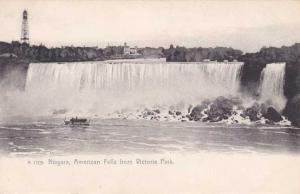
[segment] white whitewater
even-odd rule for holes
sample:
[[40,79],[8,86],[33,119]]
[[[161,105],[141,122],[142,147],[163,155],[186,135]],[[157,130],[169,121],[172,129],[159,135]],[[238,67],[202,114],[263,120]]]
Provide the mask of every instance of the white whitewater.
[[123,60],[119,61],[91,62],[59,63],[31,63],[27,75],[26,92],[38,102],[42,101],[47,104],[52,108],[65,108],[70,109],[75,107],[79,109],[88,109],[91,111],[100,112],[107,109],[118,109],[139,105],[151,106],[156,105],[172,105],[178,103],[185,103],[189,104],[198,103],[203,99],[221,96],[235,95],[238,93],[240,81],[240,73],[243,63],[235,62],[222,63],[218,62],[180,63],[170,63],[160,60]]
[[284,107],[286,103],[286,99],[284,95],[284,90],[285,68],[286,64],[284,63],[271,63],[266,65],[261,74],[260,89],[260,99],[265,102],[269,103],[274,106],[277,110],[281,111]]

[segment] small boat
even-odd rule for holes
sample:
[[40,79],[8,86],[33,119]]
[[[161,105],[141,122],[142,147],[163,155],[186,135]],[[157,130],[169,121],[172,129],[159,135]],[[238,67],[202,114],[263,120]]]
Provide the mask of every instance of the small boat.
[[66,120],[66,118],[64,121],[65,125],[71,125],[73,126],[78,125],[82,126],[83,125],[85,126],[90,125],[90,120],[89,120],[85,118],[79,118],[77,117],[73,118],[73,116],[70,120]]

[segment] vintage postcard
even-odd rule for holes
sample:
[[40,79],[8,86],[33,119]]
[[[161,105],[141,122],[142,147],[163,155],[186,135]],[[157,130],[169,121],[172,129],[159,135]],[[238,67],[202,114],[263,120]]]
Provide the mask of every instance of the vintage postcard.
[[14,0],[8,1],[0,0],[0,194],[300,194],[300,1],[267,0],[263,1],[231,0],[200,1],[146,0],[101,1],[91,0]]

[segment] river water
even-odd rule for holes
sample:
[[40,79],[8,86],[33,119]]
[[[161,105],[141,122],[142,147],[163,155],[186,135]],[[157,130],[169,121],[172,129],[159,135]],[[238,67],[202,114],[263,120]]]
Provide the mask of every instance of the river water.
[[83,154],[140,154],[147,153],[151,154],[156,153],[190,153],[211,152],[234,153],[292,153],[296,154],[300,153],[300,130],[295,128],[274,126],[244,125],[208,124],[198,122],[170,122],[139,120],[107,119],[93,119],[90,126],[79,126],[73,127],[64,125],[62,118],[41,118],[31,119],[19,118],[16,120],[7,121],[0,124],[0,153],[5,155],[30,156],[62,155]]

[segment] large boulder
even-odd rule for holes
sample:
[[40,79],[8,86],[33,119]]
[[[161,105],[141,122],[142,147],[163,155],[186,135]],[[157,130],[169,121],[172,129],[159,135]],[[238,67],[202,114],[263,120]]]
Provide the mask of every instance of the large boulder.
[[239,103],[240,102],[235,99],[231,99],[221,96],[214,100],[206,111],[203,112],[208,116],[205,119],[205,121],[216,122],[223,121],[221,120],[228,119],[233,113],[233,106],[239,104]]
[[214,122],[218,122],[229,118],[233,113],[234,112],[233,107],[236,106],[240,106],[241,102],[239,99],[235,98],[228,98],[221,96],[212,101],[207,100],[202,102],[201,104],[194,107],[188,117],[191,120],[198,121],[202,120],[203,121]]
[[299,94],[295,96],[295,97],[288,101],[288,102],[284,111],[283,112],[284,115],[291,121],[293,125],[300,127],[300,94]]
[[220,96],[222,97],[219,97],[211,103],[211,104],[208,110],[204,111],[207,116],[205,119],[206,120],[212,122],[217,122],[222,120],[227,119],[231,116],[233,111],[234,101],[227,98]]
[[252,106],[244,110],[242,116],[249,117],[250,120],[252,121],[256,121],[260,119],[261,106],[258,103],[254,103]]
[[283,120],[283,117],[282,119],[281,114],[276,111],[277,110],[272,107],[269,107],[267,110],[267,111],[263,116],[267,119],[274,122],[278,122]]
[[209,101],[205,101],[200,105],[198,105],[193,108],[190,114],[189,116],[188,114],[188,118],[191,120],[197,121],[202,120],[200,119],[204,117],[204,114],[202,113],[208,106],[210,102]]

